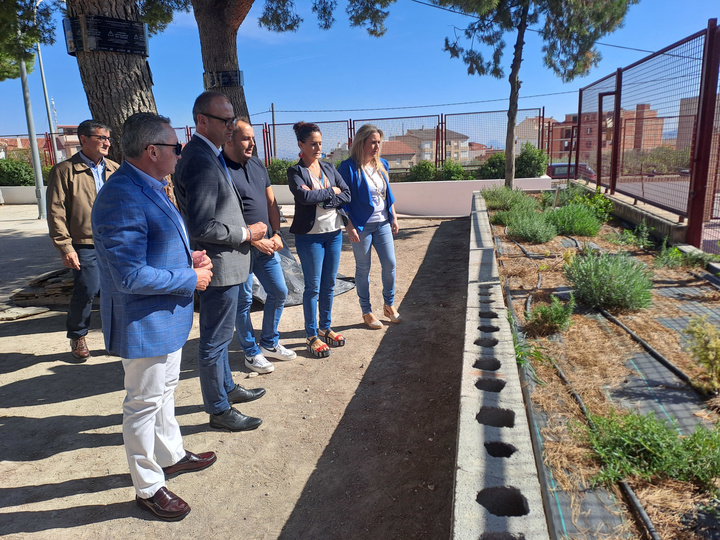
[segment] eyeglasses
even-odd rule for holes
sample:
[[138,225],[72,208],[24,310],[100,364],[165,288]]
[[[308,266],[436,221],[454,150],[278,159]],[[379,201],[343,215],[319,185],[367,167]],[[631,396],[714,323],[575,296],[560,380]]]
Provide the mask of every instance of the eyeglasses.
[[199,113],[206,116],[220,121],[224,123],[226,127],[230,128],[235,126],[236,121],[237,120],[235,117],[229,118],[221,118],[217,116],[207,113]]
[[108,142],[108,144],[111,140],[112,139],[108,136],[92,135],[91,136],[91,137],[96,139],[103,143]]
[[152,145],[157,146],[161,146],[174,147],[174,151],[176,155],[176,156],[180,156],[182,151],[182,144],[178,142],[178,143],[174,144],[162,143],[152,143],[145,147],[145,149]]

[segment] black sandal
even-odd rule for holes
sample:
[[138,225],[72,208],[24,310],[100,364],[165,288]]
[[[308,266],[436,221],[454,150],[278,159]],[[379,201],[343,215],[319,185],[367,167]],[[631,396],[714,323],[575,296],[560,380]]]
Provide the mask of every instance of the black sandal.
[[307,349],[314,357],[319,358],[324,358],[329,357],[331,351],[327,344],[323,343],[316,335],[312,337],[307,339],[306,345]]
[[319,338],[329,345],[335,347],[341,347],[345,345],[346,341],[344,337],[340,333],[336,333],[331,329],[327,329],[324,334],[320,331],[318,332]]

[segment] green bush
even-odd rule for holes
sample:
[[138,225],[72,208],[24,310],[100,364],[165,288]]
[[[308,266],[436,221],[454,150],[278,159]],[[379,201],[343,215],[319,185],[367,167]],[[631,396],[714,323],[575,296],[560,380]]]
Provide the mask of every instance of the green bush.
[[547,171],[548,157],[543,150],[537,148],[529,142],[525,142],[522,146],[520,154],[516,157],[515,164],[515,178],[535,178],[544,174]]
[[514,194],[522,194],[522,197],[516,197],[516,200],[510,204],[508,210],[496,210],[491,217],[491,224],[509,225],[516,217],[525,213],[537,213],[538,207],[538,203],[536,199],[527,195],[519,191],[513,191],[507,190]]
[[414,182],[432,181],[436,180],[437,174],[437,170],[435,164],[429,161],[420,161],[410,169],[407,181]]
[[557,230],[559,234],[587,236],[595,236],[599,231],[602,225],[601,221],[597,217],[595,211],[590,207],[583,204],[573,203],[547,212],[546,216],[549,222],[553,224]]
[[568,302],[564,306],[556,296],[553,296],[550,306],[540,306],[532,310],[526,314],[527,323],[525,329],[528,335],[537,337],[550,335],[559,332],[568,328],[570,324],[570,319],[575,307],[575,300],[572,293]]
[[568,279],[574,286],[575,296],[580,302],[590,307],[624,311],[633,311],[648,307],[651,303],[651,273],[643,263],[632,258],[629,254],[620,252],[616,254],[602,253],[598,255],[596,250],[589,249],[581,256],[576,257],[563,267]]
[[577,195],[570,200],[570,203],[575,203],[584,205],[592,209],[601,222],[607,222],[610,218],[613,208],[612,201],[606,197],[601,192],[601,188],[597,187],[595,192],[592,195],[586,192],[581,195]]
[[24,161],[18,160],[11,158],[0,159],[0,185],[9,186],[31,186],[35,185],[34,173],[32,167]]
[[268,173],[270,178],[271,184],[280,185],[286,185],[288,182],[287,171],[289,167],[295,164],[294,160],[273,158],[268,169]]
[[668,247],[668,239],[667,236],[664,240],[659,252],[656,256],[654,262],[654,267],[663,267],[674,268],[678,267],[705,268],[709,262],[720,260],[717,256],[700,251],[694,251],[684,252],[675,247]]
[[460,164],[448,159],[444,162],[440,177],[441,180],[465,180],[465,171]]
[[625,479],[643,479],[647,481],[670,479],[693,483],[700,488],[712,492],[717,491],[713,481],[720,475],[720,432],[717,427],[710,429],[701,424],[693,433],[684,436],[679,433],[675,423],[669,424],[656,418],[653,413],[645,415],[634,412],[620,414],[613,409],[608,417],[589,415],[595,429],[587,427],[584,435],[596,459],[602,466],[599,474],[595,477],[595,481],[610,485]]
[[547,221],[544,214],[533,211],[525,211],[521,212],[510,212],[507,227],[507,234],[514,238],[534,243],[544,243],[550,241],[557,235],[557,231],[553,225]]
[[509,210],[510,208],[519,204],[530,204],[530,202],[525,203],[525,201],[532,201],[537,206],[537,201],[522,191],[518,189],[513,190],[508,187],[504,186],[494,186],[481,190],[481,194],[485,200],[486,208],[490,210]]
[[478,176],[482,179],[500,179],[505,178],[505,152],[500,152],[490,156],[478,170]]

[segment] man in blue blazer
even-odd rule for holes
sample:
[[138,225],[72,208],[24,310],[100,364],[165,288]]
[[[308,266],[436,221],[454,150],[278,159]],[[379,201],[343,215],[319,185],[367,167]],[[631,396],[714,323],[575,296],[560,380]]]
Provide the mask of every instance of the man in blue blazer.
[[122,357],[126,395],[123,405],[123,438],[138,505],[164,520],[180,520],[190,512],[189,505],[165,487],[165,479],[179,474],[203,469],[215,463],[216,456],[212,451],[197,455],[185,450],[174,410],[174,391],[179,379],[182,347],[187,339],[193,322],[193,295],[195,289],[204,290],[212,279],[211,261],[204,252],[191,250],[184,222],[164,191],[164,177],[172,173],[178,160],[181,147],[167,118],[148,113],[138,113],[127,119],[123,127],[121,144],[126,160],[98,194],[92,212],[92,228],[101,276],[101,310],[105,343],[107,351]]
[[261,419],[243,415],[231,405],[251,401],[264,396],[265,389],[246,389],[234,383],[229,365],[229,345],[233,337],[240,285],[248,279],[250,263],[250,241],[264,237],[267,229],[266,223],[246,224],[243,215],[242,199],[231,179],[220,150],[221,146],[231,138],[235,123],[233,108],[226,96],[217,92],[204,92],[196,100],[192,110],[197,132],[184,148],[174,176],[175,193],[180,210],[185,220],[193,249],[205,250],[212,261],[214,276],[211,285],[200,293],[200,334],[198,358],[200,380],[205,410],[210,416],[210,427],[232,431],[255,430],[261,423]]

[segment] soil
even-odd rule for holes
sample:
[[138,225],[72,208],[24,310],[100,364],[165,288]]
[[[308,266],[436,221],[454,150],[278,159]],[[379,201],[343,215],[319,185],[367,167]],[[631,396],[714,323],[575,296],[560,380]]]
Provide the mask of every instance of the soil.
[[[529,357],[533,372],[541,383],[535,386],[531,396],[534,405],[548,416],[548,425],[542,430],[545,463],[551,468],[553,477],[563,490],[575,493],[578,502],[584,498],[583,492],[590,484],[590,478],[599,471],[598,464],[590,460],[590,450],[571,427],[585,425],[584,417],[547,358],[557,362],[592,414],[607,414],[613,406],[609,399],[608,390],[617,387],[630,376],[626,361],[642,349],[624,331],[579,304],[560,340],[555,337],[528,337],[527,344],[540,355]],[[595,238],[578,238],[581,245],[591,242],[608,252],[627,251],[654,271],[651,307],[630,313],[615,313],[622,322],[688,375],[696,386],[708,388],[711,382],[707,372],[694,362],[679,334],[662,325],[657,319],[687,317],[687,313],[679,310],[677,299],[659,294],[666,287],[684,288],[709,310],[720,313],[720,293],[689,268],[654,268],[653,254],[631,246],[620,246],[608,240],[618,236],[623,226],[612,222],[604,226]],[[530,260],[505,233],[502,227],[493,226],[494,233],[502,245],[499,270],[512,295],[512,307],[520,328],[525,325],[526,298],[532,294],[531,309],[550,303],[553,294],[571,287],[563,271],[563,264],[579,250],[563,246],[561,236],[545,244],[523,244],[524,248],[545,258]],[[707,504],[710,498],[687,483],[655,479],[650,483],[637,479],[629,479],[628,483],[632,486],[662,539],[698,538],[682,524],[681,517],[700,503]],[[609,538],[645,538],[635,525],[633,515],[626,509],[624,529],[615,531]],[[709,426],[720,419],[711,402],[708,408],[698,403],[696,415],[706,420]],[[593,530],[572,538],[598,538]],[[622,494],[615,488],[616,499],[623,501]]]
[[[301,305],[286,308],[279,326],[283,343],[299,353],[296,361],[277,363],[274,373],[252,377],[244,366],[236,342],[231,349],[231,365],[236,380],[247,387],[266,387],[266,397],[240,407],[241,412],[264,419],[257,431],[234,434],[210,429],[202,405],[197,369],[198,317],[183,352],[181,380],[176,391],[176,412],[187,449],[197,452],[212,450],[218,453],[217,463],[205,471],[168,480],[168,487],[191,504],[192,512],[181,523],[160,522],[136,506],[121,436],[122,368],[119,358],[106,355],[97,311],[87,340],[93,356],[87,363],[72,363],[64,330],[65,312],[56,308],[37,316],[0,323],[0,534],[13,538],[115,538],[380,539],[447,538],[450,532],[461,361],[465,317],[469,220],[403,219],[395,247],[398,261],[396,305],[404,321],[394,326],[382,317],[379,262],[374,259],[371,288],[375,312],[385,325],[377,332],[363,327],[355,290],[335,297],[332,328],[346,336],[347,346],[333,350],[328,359],[313,359],[305,352]],[[354,275],[354,261],[348,241],[344,243],[339,273]],[[15,277],[34,278],[37,264],[17,264]],[[27,241],[38,241],[47,232],[35,228],[21,232]],[[39,249],[46,264],[58,255],[49,247]],[[260,327],[262,313],[256,305],[252,317],[256,329]],[[1,245],[17,235],[2,234]]]

